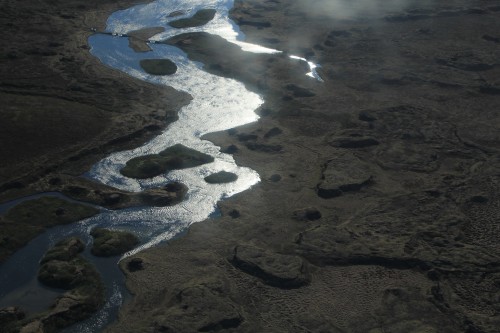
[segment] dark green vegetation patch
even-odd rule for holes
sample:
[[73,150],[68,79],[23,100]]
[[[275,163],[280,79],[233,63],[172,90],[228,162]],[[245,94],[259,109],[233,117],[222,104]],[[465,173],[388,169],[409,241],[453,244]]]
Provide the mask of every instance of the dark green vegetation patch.
[[196,27],[204,25],[213,19],[215,15],[216,11],[215,9],[203,9],[198,11],[190,18],[185,18],[170,22],[169,25],[175,28],[181,28]]
[[145,72],[152,75],[170,75],[175,74],[177,70],[177,66],[171,60],[165,59],[144,59],[140,61],[140,65]]
[[0,218],[0,228],[2,231],[0,238],[0,262],[4,261],[11,254],[50,227],[75,222],[92,216],[100,212],[98,209],[85,205],[74,203],[58,198],[49,196],[23,202],[10,209],[3,218]]
[[142,179],[151,178],[169,171],[193,167],[212,162],[215,161],[213,157],[208,155],[186,147],[180,144],[177,144],[166,149],[158,154],[147,155],[131,159],[120,172],[126,177]]
[[228,183],[236,181],[238,177],[236,174],[230,172],[222,171],[221,171],[208,176],[204,178],[207,183],[213,184],[217,184]]
[[91,250],[91,253],[96,256],[105,257],[120,255],[126,252],[131,250],[139,243],[139,239],[134,235],[128,232],[122,231],[111,230],[100,228],[96,228],[91,231],[91,234],[94,238],[93,246]]

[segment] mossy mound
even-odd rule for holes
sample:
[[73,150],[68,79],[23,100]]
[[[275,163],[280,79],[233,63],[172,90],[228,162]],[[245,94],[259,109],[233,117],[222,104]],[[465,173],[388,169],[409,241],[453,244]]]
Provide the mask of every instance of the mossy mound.
[[49,196],[23,202],[11,208],[0,222],[0,228],[3,232],[0,236],[0,262],[4,261],[8,256],[37,236],[48,228],[53,226],[75,222],[92,216],[100,212],[98,209],[89,206],[71,202],[55,197]]
[[196,12],[192,17],[188,18],[181,19],[174,21],[170,22],[169,25],[175,28],[181,28],[196,27],[204,25],[209,22],[213,19],[216,13],[216,9],[203,9]]
[[166,206],[170,206],[178,203],[182,201],[187,193],[188,189],[186,185],[176,182],[172,182],[159,189],[150,189],[143,192],[139,194],[142,203],[148,206],[162,207]]
[[158,154],[142,156],[132,159],[126,163],[126,166],[119,171],[126,177],[142,179],[151,178],[169,171],[174,170],[188,168],[197,166],[215,161],[213,157],[208,155],[186,147],[180,144],[178,144],[164,150]]
[[147,73],[153,75],[171,75],[176,73],[177,67],[175,63],[170,60],[166,59],[144,59],[140,61],[141,68]]
[[105,257],[120,255],[126,252],[131,250],[139,243],[139,239],[134,235],[128,232],[122,231],[111,230],[100,228],[96,228],[91,231],[91,235],[94,237],[94,241],[91,253],[96,256]]
[[230,172],[222,171],[221,171],[208,176],[204,178],[207,183],[212,184],[217,184],[228,183],[236,181],[239,177],[235,174]]
[[48,311],[34,316],[30,319],[20,323],[26,329],[29,327],[42,327],[44,332],[53,332],[87,318],[93,313],[98,310],[103,303],[104,299],[104,289],[98,273],[93,265],[78,254],[84,250],[85,246],[81,240],[74,237],[62,240],[45,254],[41,261],[41,266],[38,273],[38,280],[43,284],[50,287],[63,289],[67,291],[57,299]]

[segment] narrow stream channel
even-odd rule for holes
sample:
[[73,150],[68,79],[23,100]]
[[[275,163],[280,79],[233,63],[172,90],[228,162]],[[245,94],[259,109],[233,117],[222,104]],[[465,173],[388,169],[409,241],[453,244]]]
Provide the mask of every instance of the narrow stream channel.
[[[206,32],[217,35],[249,52],[275,53],[279,51],[243,42],[244,36],[228,16],[233,4],[233,0],[158,0],[149,4],[136,6],[116,12],[108,19],[106,31],[111,34],[95,34],[89,38],[91,53],[107,65],[139,79],[189,93],[193,98],[190,104],[180,110],[178,120],[167,127],[162,134],[139,148],[112,154],[95,165],[85,176],[97,181],[123,190],[137,192],[147,189],[159,187],[173,181],[179,181],[189,188],[185,201],[172,207],[138,207],[114,211],[103,210],[101,214],[74,224],[52,228],[16,253],[0,267],[0,307],[15,298],[18,305],[32,311],[43,309],[58,295],[58,291],[41,286],[35,279],[39,261],[45,251],[56,242],[72,234],[91,244],[89,233],[94,226],[131,231],[140,237],[142,245],[130,252],[125,257],[179,235],[193,223],[202,221],[217,213],[216,206],[218,201],[248,189],[260,181],[259,175],[251,169],[236,165],[232,156],[221,152],[220,147],[200,138],[205,134],[229,129],[256,121],[258,117],[255,111],[264,101],[260,96],[245,89],[243,84],[234,80],[212,75],[202,70],[202,64],[188,60],[186,54],[176,47],[155,43],[186,32]],[[130,159],[140,156],[157,153],[178,143],[214,157],[214,162],[197,167],[174,171],[149,179],[134,179],[125,177],[119,172]],[[64,330],[63,332],[93,333],[101,330],[116,318],[120,306],[128,294],[124,285],[124,277],[118,268],[116,257],[106,259],[93,257],[88,251],[83,254],[97,266],[107,289],[107,301],[105,306],[91,318]],[[132,31],[152,27],[164,27],[165,31],[152,37],[149,44],[151,51],[139,53],[129,47],[128,39],[119,36]],[[217,11],[213,20],[201,27],[176,29],[169,26],[168,22],[191,16],[201,9],[213,9]],[[141,59],[169,59],[177,65],[177,71],[174,75],[162,76],[149,75],[138,65]],[[203,178],[219,171],[233,172],[239,177],[235,182],[224,184],[208,184]],[[315,71],[316,65],[308,61],[311,71],[308,75],[321,80]],[[184,13],[180,16],[170,17],[174,12]]]

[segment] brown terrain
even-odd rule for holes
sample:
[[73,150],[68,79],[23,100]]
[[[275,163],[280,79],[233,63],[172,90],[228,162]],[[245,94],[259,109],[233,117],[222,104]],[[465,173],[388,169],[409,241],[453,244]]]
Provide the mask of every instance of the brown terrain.
[[208,71],[243,81],[247,87],[262,94],[266,100],[257,123],[205,137],[233,153],[238,163],[258,170],[263,182],[248,191],[220,203],[223,217],[194,225],[183,238],[139,254],[129,260],[142,260],[142,270],[127,271],[127,261],[122,264],[134,300],[124,306],[120,320],[107,332],[427,332],[497,332],[500,322],[500,200],[499,196],[500,98],[500,3],[496,1],[454,1],[385,8],[378,1],[352,2],[361,6],[344,13],[328,6],[350,7],[341,1],[237,1],[232,14],[250,41],[318,61],[323,84],[305,76],[306,67],[284,56],[247,55],[219,38],[204,34],[187,34],[165,42],[184,48],[191,58],[204,62]]
[[[185,236],[162,246],[146,250],[120,263],[134,298],[123,307],[120,317],[106,332],[402,332],[497,332],[500,325],[500,76],[500,1],[481,0],[419,2],[345,1],[237,0],[231,15],[246,34],[249,41],[314,60],[321,65],[322,83],[306,76],[305,65],[284,55],[258,55],[245,53],[220,38],[204,34],[186,34],[164,42],[182,47],[192,59],[204,62],[207,71],[239,80],[265,97],[259,122],[205,137],[233,154],[238,164],[258,171],[263,181],[247,191],[220,203],[222,217],[193,225]],[[42,190],[59,190],[85,201],[99,202],[96,186],[77,177],[111,150],[124,149],[147,139],[189,99],[183,94],[142,83],[103,66],[85,50],[90,27],[101,27],[109,13],[131,2],[48,1],[1,1],[5,46],[2,52],[0,94],[3,104],[0,123],[2,200]]]
[[[3,47],[0,56],[0,97],[3,105],[0,117],[0,200],[4,201],[24,193],[47,190],[61,182],[59,174],[69,176],[78,176],[88,171],[91,165],[111,152],[137,146],[151,137],[176,117],[177,110],[189,101],[189,96],[174,90],[145,83],[106,67],[90,54],[87,39],[92,33],[91,28],[103,30],[107,17],[114,11],[132,6],[140,1],[128,0],[77,0],[63,1],[56,0],[24,1],[2,0],[0,4]],[[63,179],[67,184],[72,179]]]

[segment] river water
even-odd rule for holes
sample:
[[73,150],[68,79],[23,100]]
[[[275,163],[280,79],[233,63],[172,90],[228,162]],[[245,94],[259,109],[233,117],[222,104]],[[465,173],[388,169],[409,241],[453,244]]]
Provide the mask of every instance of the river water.
[[[109,34],[95,34],[89,38],[91,53],[107,65],[141,80],[170,87],[190,94],[193,98],[190,104],[180,110],[178,120],[167,127],[162,134],[139,148],[115,153],[97,163],[85,176],[97,181],[123,190],[136,192],[151,188],[156,188],[173,181],[179,181],[189,188],[186,198],[182,203],[171,207],[138,207],[114,211],[104,210],[98,215],[71,225],[52,228],[12,256],[0,269],[0,306],[12,305],[14,299],[18,305],[32,311],[41,310],[49,304],[59,292],[39,285],[36,279],[38,262],[45,251],[56,242],[67,236],[74,235],[81,237],[90,245],[89,231],[96,226],[131,231],[140,237],[142,244],[122,258],[172,238],[184,231],[193,223],[202,221],[217,213],[216,206],[218,201],[248,189],[260,181],[259,175],[252,169],[236,165],[232,156],[221,152],[220,147],[200,138],[205,134],[229,129],[256,121],[258,117],[255,111],[263,102],[262,97],[246,89],[243,84],[234,80],[209,74],[202,69],[203,64],[190,61],[184,52],[173,46],[154,43],[187,32],[206,32],[220,36],[230,42],[239,45],[244,51],[273,54],[279,51],[243,42],[244,36],[228,16],[233,0],[158,0],[150,3],[115,12],[109,17],[106,30]],[[214,157],[214,162],[197,167],[174,171],[149,179],[132,179],[121,175],[119,171],[131,158],[156,153],[178,143]],[[107,302],[103,309],[91,318],[67,329],[63,332],[98,332],[115,319],[120,306],[128,294],[124,286],[124,278],[117,265],[118,258],[94,258],[87,251],[83,254],[96,265],[107,287]],[[139,53],[130,48],[127,37],[121,37],[128,32],[151,27],[164,27],[166,31],[151,37],[149,45],[152,51]],[[201,27],[177,29],[168,26],[169,22],[194,15],[200,9],[217,9],[213,20]],[[149,75],[142,70],[138,62],[143,59],[169,59],[178,66],[176,74],[165,76]],[[207,184],[203,178],[218,171],[228,171],[236,174],[238,178],[235,182],[224,184]],[[311,71],[308,75],[320,80],[315,71],[316,65],[308,61]],[[171,13],[181,11],[184,15],[169,17]]]

